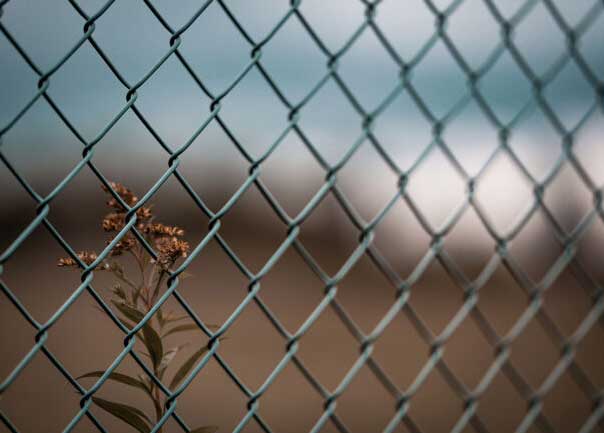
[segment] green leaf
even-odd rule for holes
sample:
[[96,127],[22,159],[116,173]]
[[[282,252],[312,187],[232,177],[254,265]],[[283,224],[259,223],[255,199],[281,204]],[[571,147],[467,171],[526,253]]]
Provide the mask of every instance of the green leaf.
[[179,279],[183,280],[194,276],[195,275],[191,273],[186,271],[183,271],[178,275]]
[[127,296],[120,284],[116,284],[112,286],[111,292],[117,296],[122,300],[125,301],[127,300]]
[[[189,323],[191,324],[187,324],[179,325],[171,329],[164,333],[161,337],[164,338],[172,334],[196,330],[201,330],[198,325],[194,323]],[[207,327],[212,330],[216,330],[219,329],[219,325],[210,324],[206,324]]]
[[159,374],[159,378],[162,379],[164,373],[167,368],[174,358],[177,353],[189,344],[187,342],[186,344],[180,345],[176,347],[172,348],[165,353],[159,366],[158,370]]
[[124,302],[114,300],[110,300],[113,304],[125,317],[135,323],[139,323],[144,317],[146,315],[135,307]]
[[204,346],[194,353],[187,359],[177,371],[174,376],[170,384],[169,389],[174,390],[178,385],[187,375],[194,366],[195,364],[208,350],[207,346]]
[[149,325],[145,325],[142,330],[145,340],[144,342],[149,352],[152,361],[155,368],[159,366],[163,357],[163,347],[161,339],[155,330]]
[[145,389],[151,398],[154,399],[154,397],[152,393],[152,385],[151,381],[148,377],[143,374],[138,374],[138,378],[145,388]]
[[185,324],[177,326],[171,329],[164,333],[161,337],[164,338],[170,335],[181,332],[184,332],[196,330],[200,330],[200,329],[196,324],[192,323],[190,324]]
[[186,315],[178,316],[172,316],[172,312],[169,312],[168,314],[164,316],[164,323],[171,323],[188,319],[190,319],[190,316]]
[[208,425],[210,426],[206,426],[200,427],[190,431],[190,433],[213,433],[219,430],[218,426]]
[[159,325],[160,326],[160,330],[164,327],[165,323],[164,317],[163,313],[162,308],[159,308],[157,312],[157,316]]
[[[161,339],[157,333],[148,322],[142,326],[142,331],[144,338],[143,342],[147,348],[151,357],[152,362],[155,369],[159,366],[163,357],[163,347]],[[129,319],[134,321],[135,323],[139,323],[144,318],[145,314],[134,307],[131,306],[124,303],[112,301],[116,308]]]
[[[131,386],[147,391],[147,389],[143,382],[135,378],[117,372],[113,372],[109,375],[108,379],[112,380]],[[76,378],[77,379],[93,377],[100,377],[106,372],[102,371],[94,371],[82,375]]]
[[142,433],[149,433],[151,430],[149,426],[145,421],[146,419],[150,424],[154,424],[152,422],[145,413],[134,407],[119,403],[113,402],[96,397],[92,397],[93,402],[101,408],[135,428]]

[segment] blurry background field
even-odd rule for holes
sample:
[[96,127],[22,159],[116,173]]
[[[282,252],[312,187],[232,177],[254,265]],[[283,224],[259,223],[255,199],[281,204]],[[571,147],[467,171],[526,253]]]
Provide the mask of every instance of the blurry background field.
[[[565,269],[545,294],[543,309],[561,333],[551,336],[536,317],[512,345],[511,362],[530,385],[537,389],[559,360],[562,341],[574,332],[593,306],[592,292],[603,283],[604,221],[598,215],[576,241],[576,260],[591,277],[591,284]],[[0,138],[0,151],[43,197],[81,160],[83,146],[42,99]],[[48,92],[86,140],[92,140],[125,105],[126,91],[87,42],[50,79]],[[1,278],[39,322],[45,322],[79,285],[79,274],[56,268],[56,259],[66,254],[42,226],[27,239],[3,267]],[[211,103],[172,55],[138,91],[137,106],[163,140],[174,150],[182,146],[209,116]],[[117,0],[96,23],[94,38],[130,83],[139,81],[169,49],[169,35],[143,2]],[[0,408],[22,432],[62,431],[79,409],[79,396],[45,357],[39,353],[0,400]],[[604,183],[604,128],[602,102],[573,60],[554,76],[541,94],[566,128],[571,129],[596,105],[574,136],[573,155],[597,187]],[[3,5],[0,21],[43,71],[51,67],[81,38],[84,21],[68,2],[13,1]],[[123,337],[85,292],[50,331],[47,345],[73,375],[107,367],[123,347]],[[182,36],[181,52],[215,95],[227,88],[250,61],[250,47],[215,1]],[[108,179],[122,182],[142,196],[168,168],[168,155],[132,112],[127,112],[95,147],[94,163]],[[180,171],[213,211],[218,211],[247,179],[250,166],[217,123],[213,121],[181,156]],[[239,142],[255,157],[262,155],[287,127],[289,112],[254,67],[222,101],[221,117]],[[193,262],[179,290],[205,322],[222,324],[246,295],[248,282],[214,240]],[[327,59],[295,16],[263,48],[261,61],[288,99],[299,103],[325,74]],[[250,389],[258,389],[284,355],[287,344],[253,302],[233,325],[219,352]],[[223,218],[220,233],[250,270],[258,271],[286,237],[286,227],[253,185]],[[361,134],[363,121],[332,79],[301,109],[299,126],[328,162],[335,165]],[[297,215],[324,184],[326,174],[296,134],[290,133],[262,165],[260,177],[289,215]],[[100,225],[105,198],[93,173],[85,167],[52,202],[49,218],[74,249],[102,250],[106,237]],[[291,333],[299,327],[323,298],[324,285],[291,248],[262,281],[261,297]],[[215,361],[209,362],[178,402],[179,413],[191,424],[217,424],[222,432],[232,431],[247,411],[245,397]],[[339,61],[338,73],[366,111],[372,111],[398,85],[399,70],[375,35],[367,29]],[[359,355],[359,344],[329,307],[300,341],[299,357],[327,390],[334,390]],[[324,401],[294,366],[289,364],[261,399],[259,411],[275,432],[307,432],[322,415]],[[533,187],[512,159],[502,153],[491,162],[474,195],[500,233],[506,233],[534,202]],[[435,148],[410,177],[407,191],[433,228],[442,225],[466,198],[467,186],[441,149]],[[369,142],[364,143],[338,174],[337,182],[359,214],[369,222],[396,194],[398,179]],[[300,239],[327,273],[334,275],[358,245],[359,233],[332,194],[327,196],[301,227]],[[433,129],[406,90],[376,120],[372,131],[401,171],[407,171],[433,139]],[[369,333],[395,301],[396,290],[367,257],[363,257],[339,285],[337,298],[364,332]],[[401,199],[376,228],[374,244],[403,279],[409,276],[429,249],[432,239]],[[467,78],[440,40],[415,67],[410,81],[437,118],[446,115],[467,92]],[[499,144],[498,133],[475,101],[469,103],[446,125],[441,138],[471,177],[478,173]],[[404,314],[399,314],[376,343],[374,356],[400,390],[409,386],[429,357],[429,348]],[[338,401],[337,412],[351,432],[381,432],[395,413],[395,401],[366,366]],[[502,31],[482,0],[464,0],[448,18],[446,32],[472,68],[482,65],[500,42]],[[423,1],[383,0],[374,19],[401,57],[409,61],[435,32],[435,17]],[[515,29],[513,40],[537,75],[545,74],[567,50],[567,41],[544,2],[528,2],[532,8]],[[509,144],[533,177],[542,180],[562,155],[562,137],[538,108],[512,129]],[[463,304],[463,291],[435,260],[412,288],[409,303],[437,336]],[[540,281],[564,251],[549,220],[538,210],[509,245],[509,253],[535,282]],[[509,122],[533,95],[533,87],[507,51],[480,81],[482,95],[503,123]],[[409,415],[422,432],[448,432],[463,412],[463,402],[436,369],[411,402]],[[476,386],[495,358],[495,351],[469,316],[446,344],[444,360],[469,389]],[[444,239],[444,248],[470,280],[476,278],[495,252],[495,243],[472,208],[468,210]],[[304,0],[299,10],[331,51],[336,52],[365,19],[363,2]],[[572,231],[594,208],[594,195],[573,167],[566,163],[546,190],[543,201],[566,232]],[[5,37],[0,35],[0,127],[7,125],[36,92],[38,78]],[[501,337],[527,308],[527,296],[502,265],[480,291],[478,306]],[[525,416],[528,404],[501,371],[481,399],[478,412],[489,432],[512,432]],[[601,82],[604,78],[604,8],[599,1],[552,2],[572,27],[591,15],[593,21],[578,43],[578,51]],[[557,432],[578,431],[594,405],[567,371],[545,398],[543,412]],[[161,219],[185,228],[192,246],[207,234],[208,221],[175,179],[170,178],[150,200]],[[0,166],[0,251],[4,251],[35,216],[36,205],[4,165]],[[3,294],[0,300],[0,380],[6,377],[33,345],[35,332]],[[289,2],[229,0],[226,4],[256,40],[262,39],[289,9]],[[601,317],[577,349],[576,362],[598,389],[604,388],[604,331]],[[197,1],[163,2],[153,3],[174,29],[183,25],[200,6]],[[108,383],[99,394],[132,404],[142,400],[136,392]],[[511,17],[525,2],[495,1],[505,17]],[[125,426],[104,413],[97,414],[109,431],[127,431]],[[110,280],[96,274],[93,284],[105,296]],[[78,2],[90,14],[102,7],[102,1]],[[75,431],[93,431],[94,427],[84,418]],[[127,358],[121,371],[137,372],[135,364]],[[244,431],[261,431],[253,420]],[[180,431],[171,420],[166,431]],[[322,432],[338,431],[329,422]]]

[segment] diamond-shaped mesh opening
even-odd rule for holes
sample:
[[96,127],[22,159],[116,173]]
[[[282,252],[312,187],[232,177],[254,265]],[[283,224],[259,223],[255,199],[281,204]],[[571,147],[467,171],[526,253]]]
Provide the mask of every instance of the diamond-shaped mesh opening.
[[376,22],[380,30],[387,38],[390,44],[396,49],[400,56],[407,61],[411,59],[417,54],[430,38],[434,32],[433,26],[434,22],[434,16],[428,8],[425,8],[421,0],[411,0],[405,5],[395,0],[386,0],[380,6],[376,18]]
[[31,69],[15,49],[11,46],[9,42],[4,40],[0,40],[0,52],[4,60],[4,64],[9,64],[11,68],[4,68],[2,76],[0,80],[1,85],[0,96],[4,100],[3,109],[0,113],[0,121],[4,125],[11,121],[25,105],[33,98],[36,93],[36,84],[38,77]]
[[408,170],[418,159],[427,146],[432,140],[432,127],[408,92],[408,90],[400,94],[390,103],[376,120],[373,130],[373,134],[390,159],[402,170]]
[[[155,65],[166,51],[169,35],[146,6],[140,3],[113,4],[99,19],[94,34],[94,38],[98,45],[120,71],[124,71],[124,77],[133,83],[137,82]],[[104,5],[99,5],[95,10],[90,10],[90,15],[95,13]],[[85,21],[81,17],[78,26],[83,26]],[[134,37],[134,34],[142,30],[140,37]],[[84,8],[88,7],[88,2],[80,6]],[[120,35],[116,39],[116,34]]]
[[474,175],[478,174],[498,145],[498,139],[496,131],[492,124],[483,112],[476,101],[473,101],[462,110],[448,126],[443,135],[443,139],[457,160],[469,175]]
[[598,138],[604,130],[602,121],[604,119],[600,111],[594,111],[586,120],[583,126],[576,135],[576,142],[573,148],[575,154],[583,169],[592,180],[598,185],[604,181],[604,176],[595,168],[604,161],[604,152],[601,147],[597,146]]
[[306,367],[326,389],[331,390],[335,389],[358,358],[358,344],[330,306],[319,317],[300,342],[299,356]]
[[[370,110],[378,106],[388,95],[397,83],[399,69],[389,56],[374,32],[365,30],[343,57],[340,66],[339,71],[342,78],[363,107]],[[366,85],[369,81],[372,85]]]
[[[516,117],[521,109],[531,100],[531,85],[530,81],[524,74],[521,68],[515,61],[513,56],[509,50],[504,50],[490,67],[487,74],[481,77],[479,84],[481,94],[488,104],[490,108],[501,122],[506,124]],[[500,85],[504,80],[507,84],[504,86]]]
[[[514,238],[509,247],[509,255],[514,262],[521,270],[527,276],[536,283],[542,280],[563,252],[563,247],[556,237],[556,233],[544,215],[538,211],[531,216],[521,230]],[[530,246],[537,242],[543,246],[543,250],[536,252],[531,250]]]
[[[365,141],[339,173],[339,184],[353,206],[365,220],[369,221],[378,216],[392,200],[398,192],[398,178],[369,142]],[[359,172],[364,172],[368,176],[358,177]]]
[[12,369],[16,367],[21,359],[26,356],[31,347],[36,332],[29,324],[9,302],[6,296],[1,303],[2,318],[0,330],[2,337],[2,341],[7,343],[7,348],[3,354],[4,358],[3,360],[1,373],[4,378],[11,373]]
[[[70,171],[81,159],[82,145],[56,115],[45,101],[38,100],[23,116],[22,121],[18,123],[3,136],[3,153],[22,177],[26,181],[41,194],[48,194]],[[49,131],[41,135],[38,129],[26,127],[29,122]],[[44,161],[54,161],[54,164],[44,164]],[[49,143],[59,143],[56,147]],[[38,155],[32,159],[30,155]]]
[[[483,64],[499,42],[499,37],[497,25],[485,3],[479,0],[464,1],[460,6],[456,8],[449,21],[447,29],[447,33],[464,58],[471,66],[476,67]],[[476,39],[471,36],[471,32],[467,32],[467,28],[474,28],[481,32],[480,44]]]
[[483,224],[475,210],[472,208],[468,208],[452,228],[445,239],[444,244],[444,249],[454,263],[456,267],[460,268],[467,278],[474,280],[483,272],[490,272],[484,269],[493,256],[494,241]]
[[[247,179],[249,168],[249,163],[241,154],[233,142],[216,121],[211,121],[202,133],[193,141],[180,160],[178,170],[197,194],[212,211],[216,212],[223,207]],[[166,164],[167,159],[165,156],[162,163]]]
[[[233,25],[226,14],[217,3],[211,3],[193,23],[182,37],[182,54],[193,69],[199,76],[210,90],[217,93],[223,91],[237,76],[249,61],[250,50],[245,40]],[[220,41],[220,43],[213,43],[201,44],[196,42],[200,40],[211,40]]]
[[598,15],[596,18],[596,24],[590,26],[586,31],[582,39],[581,53],[583,54],[586,61],[597,73],[601,74],[604,70],[604,61],[597,56],[597,40],[602,37],[603,31],[601,25],[604,19],[604,16],[600,8],[599,12],[595,11]]
[[[259,271],[279,247],[285,237],[285,226],[267,203],[263,200],[261,192],[252,184],[236,202],[231,211],[221,220],[223,225],[220,232],[233,250],[245,265],[253,271]],[[240,237],[239,232],[253,230],[259,242],[255,243],[252,239]],[[254,204],[262,204],[261,208]],[[263,245],[260,249],[258,244]]]
[[[283,326],[292,333],[298,330],[323,299],[324,283],[312,270],[294,249],[290,247],[279,261],[262,280],[262,299],[267,307],[273,312]],[[291,272],[295,272],[297,277],[295,283],[290,280]],[[286,344],[275,341],[276,345],[280,347]]]
[[[537,74],[543,74],[556,60],[564,52],[564,33],[560,30],[551,14],[543,4],[539,3],[533,7],[529,13],[518,25],[515,30],[514,43],[524,59]],[[549,35],[546,45],[542,39],[531,37],[531,32],[536,29]]]
[[375,349],[373,355],[373,359],[381,371],[385,372],[391,382],[401,390],[408,389],[415,379],[422,368],[428,360],[429,356],[428,346],[414,327],[413,323],[404,312],[397,314],[384,331],[375,345]]
[[348,100],[345,94],[334,80],[330,78],[301,110],[299,125],[302,132],[327,162],[332,165],[337,164],[340,160],[353,145],[361,134],[361,126],[362,120]]
[[[493,379],[490,385],[480,397],[480,404],[478,410],[478,414],[484,425],[490,430],[502,429],[502,431],[509,430],[513,431],[522,422],[522,415],[526,407],[526,403],[512,383],[503,371],[499,371]],[[503,404],[508,410],[503,412],[500,408]]]
[[[4,395],[0,408],[4,416],[19,430],[32,426],[42,430],[47,429],[60,430],[73,416],[78,407],[79,398],[77,394],[67,391],[64,378],[61,374],[42,353],[38,353],[15,381],[11,387]],[[31,419],[31,413],[40,407],[54,404],[58,399],[62,399],[70,403],[54,410],[49,413],[45,420],[39,419]],[[48,391],[40,392],[36,387],[43,387]],[[119,426],[119,419],[114,425]]]
[[575,359],[577,365],[589,376],[590,380],[599,390],[604,382],[604,375],[597,365],[594,361],[601,358],[603,350],[602,346],[598,344],[599,339],[601,339],[604,334],[604,328],[601,321],[593,327],[583,339],[577,351]]
[[[95,151],[92,161],[103,172],[107,179],[125,184],[140,196],[149,190],[166,169],[168,156],[144,125],[132,111],[127,111],[119,120],[103,137]],[[136,175],[131,169],[138,164],[145,164],[148,168],[146,175]],[[78,176],[84,176],[83,171],[90,171],[86,166]],[[141,148],[147,149],[143,154],[139,153]],[[97,177],[92,171],[91,176]]]
[[[285,343],[280,340],[280,335],[266,318],[258,306],[253,303],[245,308],[234,325],[228,330],[228,337],[220,351],[225,360],[246,385],[256,390],[266,379],[282,358]],[[233,346],[232,340],[240,342]],[[247,356],[240,355],[247,352]],[[250,362],[251,357],[254,361]]]
[[[280,374],[276,380],[262,397],[260,412],[270,427],[276,431],[294,433],[300,430],[307,431],[312,428],[323,408],[323,399],[291,361]],[[293,416],[299,421],[293,426],[291,422]],[[254,428],[253,422],[249,427]],[[289,398],[282,398],[285,394]]]
[[[531,112],[518,124],[509,140],[510,147],[515,154],[529,173],[538,180],[544,179],[557,162],[562,152],[562,138],[546,114],[541,110],[536,110]],[[548,153],[542,150],[548,148]]]
[[544,414],[559,431],[580,430],[586,418],[588,417],[591,410],[591,399],[584,394],[570,375],[570,373],[566,373],[559,378],[554,387],[548,394],[544,401]]
[[[452,429],[462,413],[462,403],[458,397],[438,371],[433,370],[418,391],[411,400],[411,404],[409,410],[409,416],[417,426],[421,430],[440,432],[446,432]],[[436,418],[426,405],[429,400],[433,404],[438,404],[439,410],[439,416]]]
[[[325,5],[318,0],[312,0],[302,4],[300,10],[303,15],[314,31],[331,51],[335,51],[341,48],[363,22],[363,5],[359,2],[355,2],[345,8],[341,6],[345,3],[335,2]],[[339,25],[332,25],[336,19]]]
[[433,261],[426,269],[420,280],[415,284],[411,290],[410,304],[430,331],[436,336],[441,333],[463,304],[463,293],[451,279],[448,275],[446,271],[438,262]]
[[472,316],[480,323],[483,324],[483,319],[488,317],[487,329],[499,337],[506,335],[520,318],[526,309],[526,294],[517,283],[509,271],[501,264],[494,271],[491,277],[486,285],[480,289],[480,298],[478,303],[476,312],[479,313]]
[[[326,57],[313,40],[298,19],[291,17],[263,49],[261,63],[271,77],[277,84],[280,90],[292,103],[296,103],[303,99],[320,80],[325,74]],[[293,40],[296,45],[296,50],[289,50]]]
[[587,114],[594,102],[593,97],[593,89],[583,75],[579,67],[573,61],[569,61],[567,65],[558,73],[554,80],[549,83],[547,88],[544,93],[550,106],[555,107],[556,114],[567,130],[571,130],[577,127],[582,118]]
[[278,145],[278,146],[262,164],[262,168],[260,178],[275,199],[288,215],[293,216],[298,214],[323,186],[325,178],[325,172],[297,135],[290,131]]
[[[489,218],[489,226],[497,231],[498,235],[505,235],[507,231],[512,230],[517,223],[517,220],[527,212],[527,208],[533,198],[530,184],[526,179],[523,172],[518,168],[508,154],[498,153],[482,176],[479,180],[476,191],[476,197],[482,212]],[[497,194],[492,193],[497,190]]]
[[[266,83],[260,72],[255,68],[250,70],[237,86],[225,97],[221,117],[232,133],[241,143],[245,149],[255,158],[261,158],[277,140],[287,126],[287,110],[281,103],[273,91]],[[265,125],[259,129],[258,125]]]
[[[460,324],[455,332],[447,342],[444,356],[443,358],[446,363],[448,368],[456,377],[460,381],[469,389],[474,389],[480,382],[495,359],[493,351],[487,340],[478,327],[469,317]],[[468,345],[472,346],[471,362],[469,362],[470,355],[467,350]]]
[[359,327],[366,333],[370,332],[377,324],[390,307],[394,298],[395,290],[392,286],[390,281],[384,276],[367,255],[364,255],[357,263],[340,283],[337,298]]
[[[35,319],[43,322],[49,319],[53,314],[66,300],[74,289],[80,285],[80,279],[77,273],[66,272],[56,266],[58,258],[66,256],[65,252],[56,242],[45,228],[42,226],[35,229],[19,247],[14,254],[11,262],[4,265],[2,281]],[[29,265],[32,261],[37,262],[37,270],[47,277],[41,280],[38,274],[31,272]],[[45,301],[41,303],[37,301],[42,291]]]
[[[169,147],[176,150],[187,143],[210,115],[210,105],[211,101],[196,84],[186,70],[173,55],[154,73],[140,90],[136,105],[144,117],[161,139],[167,143]],[[198,138],[196,142],[202,141]]]
[[[585,269],[592,277],[592,278],[599,282],[602,275],[602,270],[597,264],[596,260],[594,260],[593,253],[597,247],[598,243],[604,237],[604,222],[600,219],[595,219],[591,225],[586,229],[582,238],[579,242],[579,257],[582,262]],[[593,282],[589,287],[590,292],[593,290]]]
[[[215,360],[210,360],[206,367],[201,370],[179,400],[179,410],[191,425],[199,426],[212,425],[215,419],[222,420],[221,429],[234,430],[246,413],[246,397]],[[231,404],[225,404],[228,400]],[[254,424],[253,420],[250,425]]]
[[[46,346],[63,364],[67,370],[77,377],[93,371],[104,370],[123,349],[123,334],[89,294],[85,291],[60,318],[52,328]],[[129,359],[119,367],[118,371],[131,373],[135,376],[144,372],[134,363]],[[104,289],[104,284],[98,281],[93,286],[97,292],[111,305],[108,300],[108,290]],[[94,383],[94,379],[81,379],[81,383],[85,386],[89,386]],[[73,332],[74,328],[79,328],[81,332]],[[99,338],[103,338],[103,343],[99,344]]]
[[564,1],[557,0],[553,2],[566,22],[571,25],[576,25],[590,10],[593,6],[594,2],[590,0],[581,0],[576,2],[572,7]]
[[[383,429],[386,427],[393,413],[394,401],[392,397],[378,380],[369,367],[365,366],[359,370],[355,377],[338,401],[338,405],[337,414],[341,416],[342,421],[347,425],[354,426],[361,431],[374,428]],[[359,413],[357,408],[361,405],[365,407],[364,413]]]
[[[31,59],[41,68],[48,69],[54,66],[63,56],[81,37],[81,21],[79,16],[70,5],[64,4],[53,7],[47,4],[39,8],[29,9],[26,4],[10,3],[3,6],[3,14],[14,17],[14,20],[3,20],[3,25],[16,39]],[[44,47],[43,41],[54,41],[48,46]],[[44,25],[47,20],[52,20],[53,26]]]
[[572,266],[581,266],[580,263],[574,262],[549,289],[545,297],[544,311],[555,324],[561,335],[566,338],[570,337],[579,326],[592,307],[590,294],[578,284],[577,279],[573,277],[571,270]]
[[604,218],[602,207],[602,60],[600,45],[604,12],[600,1],[442,1],[321,2],[314,0],[256,4],[239,0],[185,1],[177,7],[153,2],[96,2],[36,5],[0,0],[0,53],[4,59],[0,81],[0,292],[0,428],[11,432],[32,431],[249,432],[548,432],[585,431],[602,424],[602,254]]
[[438,40],[430,49],[414,69],[412,81],[418,93],[426,105],[434,114],[438,118],[442,117],[448,113],[466,92],[466,88],[465,77],[462,71],[451,55],[443,41]]
[[[323,271],[329,275],[334,275],[345,263],[358,245],[359,231],[346,212],[340,205],[336,197],[330,193],[322,200],[308,218],[301,226],[299,238],[305,249],[320,265]],[[328,227],[323,224],[325,220],[331,221]],[[330,245],[329,249],[325,249],[325,245]]]
[[[445,153],[439,148],[433,148],[428,156],[414,172],[410,178],[407,190],[410,197],[416,207],[435,231],[449,218],[465,199],[465,185],[460,175]],[[429,177],[431,182],[438,185],[437,189],[431,188],[426,181]]]
[[555,367],[560,357],[560,352],[557,344],[551,340],[546,330],[542,327],[538,317],[534,317],[531,321],[525,328],[523,332],[514,341],[511,346],[511,351],[510,360],[519,374],[533,389],[537,389],[545,380]]
[[423,229],[406,203],[401,198],[391,207],[374,232],[375,236],[374,244],[376,248],[395,270],[403,277],[407,277],[416,267],[424,255],[430,244],[431,238]]

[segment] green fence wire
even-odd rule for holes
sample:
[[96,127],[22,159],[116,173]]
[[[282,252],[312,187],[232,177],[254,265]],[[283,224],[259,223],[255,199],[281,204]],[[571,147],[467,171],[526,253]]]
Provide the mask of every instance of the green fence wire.
[[[509,18],[505,18],[494,0],[482,0],[502,30],[499,43],[478,68],[472,68],[447,32],[447,22],[464,0],[455,0],[441,10],[430,0],[423,1],[435,18],[434,32],[411,59],[401,58],[375,20],[381,1],[360,0],[365,8],[365,19],[336,52],[328,49],[299,8],[303,0],[292,0],[287,12],[261,40],[255,40],[223,0],[207,0],[181,28],[173,29],[149,0],[143,2],[169,34],[169,50],[136,84],[127,81],[95,39],[96,22],[116,1],[110,0],[90,16],[73,0],[68,1],[83,21],[83,35],[50,70],[41,70],[3,23],[12,17],[3,15],[3,8],[10,0],[0,1],[0,32],[39,78],[35,95],[0,131],[0,159],[37,205],[36,217],[0,255],[0,274],[19,246],[41,225],[81,267],[81,284],[47,322],[39,323],[1,278],[0,289],[37,332],[31,350],[0,384],[0,395],[7,390],[38,353],[45,355],[81,396],[81,409],[63,431],[70,432],[82,417],[88,417],[100,432],[108,431],[90,410],[93,396],[126,356],[131,356],[167,397],[166,413],[151,431],[157,432],[171,416],[185,433],[191,430],[178,413],[178,398],[211,358],[215,359],[247,398],[247,412],[233,432],[241,431],[253,420],[266,432],[274,431],[259,412],[263,395],[287,364],[295,365],[324,401],[324,411],[310,432],[319,432],[328,421],[340,432],[350,431],[335,411],[339,398],[363,366],[368,366],[396,402],[392,417],[384,432],[393,432],[403,423],[410,432],[421,431],[408,412],[415,394],[431,374],[440,374],[460,398],[464,411],[451,431],[460,433],[469,425],[478,432],[489,432],[476,410],[482,395],[498,373],[502,371],[527,403],[527,411],[516,432],[525,432],[534,427],[543,432],[557,431],[542,411],[544,398],[562,375],[568,372],[593,405],[579,432],[583,433],[604,428],[604,393],[575,361],[575,348],[592,327],[603,322],[604,302],[602,286],[590,276],[576,253],[576,243],[595,219],[604,219],[601,189],[582,166],[574,153],[574,138],[592,113],[604,110],[604,83],[586,62],[578,48],[581,37],[604,11],[604,1],[596,1],[582,19],[572,27],[552,0],[528,0]],[[177,270],[171,272],[164,295],[138,325],[130,330],[123,325],[93,287],[93,270],[130,231],[154,258],[157,254],[136,228],[137,213],[170,177],[175,177],[202,214],[209,218],[209,232]],[[82,159],[49,194],[41,197],[2,152],[4,137],[40,99],[45,101],[82,145]],[[125,335],[123,350],[93,387],[85,389],[45,345],[52,326],[86,290]],[[89,169],[127,210],[126,225],[92,263],[85,265],[47,217],[54,200],[81,170]],[[89,43],[123,86],[126,98],[122,109],[91,141],[87,141],[47,91],[56,72],[83,46]],[[168,168],[135,206],[127,206],[92,161],[98,143],[129,110],[133,112],[166,153]],[[173,297],[209,338],[208,351],[176,391],[170,391],[150,370],[133,349],[136,334],[167,299]],[[137,107],[137,96],[147,81],[170,56],[178,59],[202,93],[211,99],[210,114],[189,140],[176,148],[169,147]],[[216,241],[248,280],[248,294],[216,332],[211,332],[179,293],[179,276],[212,239]],[[212,93],[178,48],[188,29],[215,2],[250,46],[250,60],[231,83],[219,93]],[[180,159],[192,143],[212,122],[218,125],[249,164],[249,176],[221,209],[215,212],[208,207],[179,170]],[[221,114],[222,100],[255,68],[288,111],[288,125],[261,157],[255,159],[231,132]],[[220,339],[252,301],[257,304],[282,337],[285,355],[258,389],[249,389],[220,355]],[[287,236],[258,273],[252,273],[220,234],[221,220],[249,188],[257,188],[283,224]],[[262,51],[289,20],[298,20],[325,57],[325,74],[300,101],[289,101],[262,63]],[[324,284],[324,297],[295,333],[289,332],[260,297],[262,279],[289,248],[294,249]],[[325,171],[325,182],[297,216],[288,215],[259,177],[264,163],[288,134],[295,134]],[[305,107],[330,80],[336,83],[359,116],[362,132],[336,164],[329,164],[298,124]],[[326,308],[332,308],[357,341],[361,354],[334,390],[328,390],[311,374],[297,354],[301,338]],[[338,73],[338,63],[365,32],[373,32],[401,73],[388,96],[373,110],[365,109]],[[299,239],[300,225],[312,214],[321,201],[331,193],[359,232],[358,246],[334,276],[325,272]],[[408,181],[422,161],[437,148],[443,152],[467,186],[466,198],[441,227],[434,228],[407,192]],[[370,221],[363,220],[338,184],[338,173],[362,145],[372,147],[398,177],[398,190],[385,207]],[[475,196],[476,188],[498,154],[507,154],[533,188],[533,200],[507,233],[499,233]],[[402,92],[407,92],[432,128],[432,140],[408,171],[399,167],[371,130],[375,120]],[[369,334],[364,334],[336,297],[339,283],[364,254],[389,279],[396,294],[392,307]],[[428,360],[408,389],[399,389],[372,355],[375,341],[399,313],[405,314],[431,350]],[[423,229],[432,239],[428,250],[408,278],[403,279],[373,243],[375,228],[401,199],[407,203]],[[441,118],[434,113],[413,84],[412,73],[439,40],[467,77],[467,93]],[[440,334],[435,336],[407,300],[414,284],[433,261],[438,261],[463,291],[464,303]],[[498,145],[476,175],[472,177],[462,166],[442,136],[449,123],[474,100],[498,134]],[[536,179],[509,144],[510,134],[522,119],[539,109],[562,140],[562,155],[542,180]],[[477,324],[497,356],[475,388],[469,390],[454,374],[442,357],[447,340],[467,317]],[[514,42],[514,30],[539,3],[545,7],[566,39],[567,48],[544,74],[537,74]],[[508,252],[508,246],[535,213],[541,213],[552,227],[563,252],[540,281],[533,281]],[[469,208],[476,212],[497,248],[477,278],[472,281],[442,247],[444,239]],[[509,54],[532,86],[532,96],[508,123],[501,120],[488,104],[481,91],[481,82],[504,52]],[[556,366],[537,388],[530,386],[510,360],[510,345],[535,317],[561,352]],[[499,335],[477,303],[480,290],[502,263],[526,294],[527,307],[506,335]],[[565,338],[555,322],[542,307],[544,294],[562,271],[569,269],[576,276],[592,300],[591,309],[570,337]],[[574,62],[593,89],[594,101],[575,127],[567,130],[544,96],[544,91],[568,62]],[[593,195],[593,207],[571,231],[567,231],[542,199],[546,190],[564,166],[570,166]],[[19,431],[6,414],[0,412],[0,419],[11,432]]]

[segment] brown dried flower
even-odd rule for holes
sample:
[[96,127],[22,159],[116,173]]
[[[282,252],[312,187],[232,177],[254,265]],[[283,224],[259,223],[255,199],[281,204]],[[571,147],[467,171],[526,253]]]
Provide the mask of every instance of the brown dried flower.
[[108,213],[104,218],[102,222],[102,226],[104,230],[109,232],[113,231],[117,231],[121,230],[124,226],[125,222],[125,213]]
[[[116,182],[110,182],[111,187],[122,199],[128,206],[134,206],[138,201],[138,197],[130,190],[121,184]],[[110,207],[121,211],[125,210],[123,206],[113,197],[110,197],[106,204]],[[103,185],[102,187],[105,192],[110,193],[109,189]]]
[[156,246],[159,253],[157,261],[161,266],[169,266],[175,262],[179,257],[187,257],[189,250],[189,243],[175,237],[162,237],[156,240]]
[[[89,265],[95,261],[98,257],[95,252],[86,251],[82,251],[77,254],[79,259],[87,265]],[[60,258],[57,264],[60,267],[74,267],[79,265],[74,259],[70,257]]]
[[184,235],[184,230],[176,226],[170,226],[159,223],[148,224],[144,229],[146,233],[158,236],[180,237]]
[[[137,244],[137,241],[131,233],[127,233],[124,237],[119,240],[111,251],[111,256],[118,256],[122,254],[126,251],[132,250]],[[112,241],[108,239],[107,244],[108,244]]]
[[152,218],[153,216],[151,209],[151,207],[147,207],[143,206],[142,207],[138,209],[136,213],[138,218],[142,220],[148,220]]

